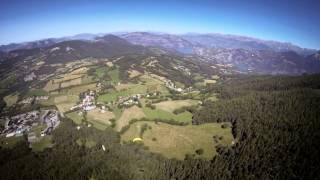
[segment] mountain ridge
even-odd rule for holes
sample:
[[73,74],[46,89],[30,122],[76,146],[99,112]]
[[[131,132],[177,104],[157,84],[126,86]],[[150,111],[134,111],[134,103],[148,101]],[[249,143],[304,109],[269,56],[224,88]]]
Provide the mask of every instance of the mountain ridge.
[[[54,40],[48,41],[34,42],[26,48],[13,50],[7,53],[4,52],[0,57],[2,61],[7,58],[13,60],[26,59],[30,56],[44,57],[48,63],[57,63],[92,57],[95,58],[109,58],[113,56],[118,56],[132,54],[150,54],[157,55],[166,54],[172,56],[178,55],[187,57],[191,56],[194,60],[201,59],[212,65],[212,67],[218,68],[223,72],[230,72],[224,69],[232,68],[234,72],[243,73],[266,74],[290,74],[319,73],[320,69],[319,52],[307,55],[301,54],[301,51],[289,49],[277,51],[263,43],[257,42],[252,43],[251,39],[246,37],[244,41],[238,42],[242,37],[234,38],[229,42],[209,36],[209,40],[206,39],[208,35],[202,35],[193,40],[187,40],[179,35],[142,32],[135,32],[131,33],[121,33],[117,35],[109,34],[98,36],[83,34],[76,37],[70,40],[60,39],[55,44]],[[234,48],[227,48],[219,45],[219,41],[226,44],[230,44]],[[84,39],[79,40],[75,39],[80,37]],[[212,45],[213,40],[218,42]],[[203,41],[202,36],[206,36]]]
[[23,42],[19,43],[12,43],[0,45],[0,50],[7,52],[18,49],[22,49],[39,47],[39,48],[48,46],[55,43],[64,41],[69,40],[94,40],[95,38],[103,36],[107,34],[112,34],[120,37],[126,34],[135,34],[133,33],[147,34],[161,36],[165,35],[166,36],[171,35],[169,36],[174,36],[182,38],[187,41],[186,37],[197,36],[205,36],[222,37],[225,39],[229,39],[231,38],[235,40],[256,41],[262,43],[266,43],[270,46],[274,46],[274,44],[281,45],[285,47],[287,46],[291,47],[291,50],[295,49],[295,51],[300,51],[300,53],[304,53],[304,50],[309,55],[316,52],[318,50],[307,48],[303,48],[293,43],[287,42],[282,42],[274,40],[264,40],[259,38],[239,35],[226,34],[218,33],[195,33],[173,34],[161,32],[161,33],[138,31],[136,32],[122,32],[100,33],[85,33],[77,34],[72,36],[68,36],[55,38],[47,38],[39,40]]

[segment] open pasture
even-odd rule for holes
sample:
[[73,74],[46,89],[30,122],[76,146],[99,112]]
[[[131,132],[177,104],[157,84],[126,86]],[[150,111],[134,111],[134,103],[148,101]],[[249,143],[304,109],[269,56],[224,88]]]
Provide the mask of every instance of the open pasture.
[[64,112],[69,111],[72,106],[77,105],[75,104],[79,101],[79,97],[75,95],[62,95],[60,96],[56,96],[54,99],[54,103],[55,103],[57,107],[60,112]]
[[[186,154],[193,155],[197,158],[202,158],[209,159],[217,154],[216,149],[216,145],[231,146],[233,139],[230,126],[227,128],[223,128],[220,126],[224,123],[213,123],[198,125],[179,126],[171,125],[164,123],[158,123],[146,121],[139,121],[132,124],[128,130],[121,136],[122,141],[132,142],[134,138],[140,137],[141,133],[142,126],[148,126],[142,134],[142,141],[144,145],[148,147],[151,152],[158,153],[168,158],[175,158],[181,160],[185,158]],[[214,141],[213,135],[219,137],[219,141]],[[195,152],[201,148],[202,153],[197,153]]]
[[[99,124],[107,126],[111,125],[110,119],[114,118],[115,116],[113,112],[107,111],[105,113],[101,113],[97,108],[93,110],[87,112],[87,121],[92,122],[95,127]],[[102,129],[98,127],[96,127],[99,129]]]
[[125,109],[121,116],[116,122],[116,130],[119,131],[125,126],[129,124],[130,120],[135,119],[140,119],[144,117],[145,117],[145,115],[141,108],[140,108],[136,106],[132,106],[131,108]]
[[171,100],[169,101],[165,101],[158,103],[154,104],[156,107],[160,109],[165,111],[172,112],[176,109],[178,109],[182,107],[192,106],[193,105],[197,105],[197,102],[199,101],[193,100],[177,100],[171,101]]

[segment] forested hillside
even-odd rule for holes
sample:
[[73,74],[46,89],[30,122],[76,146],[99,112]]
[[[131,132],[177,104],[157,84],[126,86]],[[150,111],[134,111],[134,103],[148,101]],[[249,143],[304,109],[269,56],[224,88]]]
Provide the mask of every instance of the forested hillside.
[[229,80],[228,85],[222,85],[211,88],[211,91],[219,92],[221,100],[215,103],[207,102],[204,107],[194,114],[194,123],[198,124],[210,122],[229,121],[233,123],[233,133],[238,141],[235,147],[231,149],[221,149],[221,155],[216,158],[214,164],[221,168],[224,164],[229,164],[226,169],[214,168],[214,172],[220,171],[222,175],[230,173],[228,178],[236,177],[240,179],[246,179],[250,178],[255,179],[313,179],[319,176],[318,167],[319,157],[319,153],[318,149],[320,144],[318,140],[320,136],[320,124],[319,120],[320,116],[320,93],[319,89],[320,85],[319,75],[314,76],[294,77],[250,77],[236,78]]

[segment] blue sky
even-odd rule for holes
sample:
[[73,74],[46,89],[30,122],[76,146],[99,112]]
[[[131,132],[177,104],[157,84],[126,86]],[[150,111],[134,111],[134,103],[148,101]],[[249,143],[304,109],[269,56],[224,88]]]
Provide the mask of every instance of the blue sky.
[[309,0],[290,1],[279,0],[275,1],[271,0],[242,0],[236,1],[192,0],[170,1],[164,0],[160,1],[150,0],[106,0],[102,1],[94,0],[57,0],[53,1],[39,0],[0,0],[0,44],[7,44],[13,42],[18,42],[29,41],[53,37],[59,37],[84,33],[100,33],[120,31],[150,31],[174,33],[180,33],[195,32],[202,33],[213,32],[251,36],[257,38],[290,42],[304,47],[320,49],[320,13],[316,11],[320,10],[320,2]]

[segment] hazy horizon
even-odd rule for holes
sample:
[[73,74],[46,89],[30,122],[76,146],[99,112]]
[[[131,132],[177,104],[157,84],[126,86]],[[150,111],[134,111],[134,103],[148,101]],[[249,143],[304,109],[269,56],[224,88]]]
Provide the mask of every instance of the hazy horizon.
[[203,33],[212,32],[226,34],[233,34],[283,42],[290,42],[302,47],[320,49],[320,39],[319,24],[315,21],[320,18],[318,11],[319,3],[311,0],[302,2],[298,1],[294,2],[284,0],[275,2],[269,1],[262,2],[249,0],[240,2],[236,1],[223,1],[223,2],[203,0],[197,1],[178,1],[172,2],[168,1],[154,2],[145,0],[129,1],[99,1],[101,0],[87,1],[83,0],[77,1],[42,1],[38,0],[30,1],[24,1],[18,0],[8,1],[6,0],[2,2],[2,10],[0,13],[0,23],[2,27],[2,34],[0,38],[0,44],[7,44],[17,42],[25,42],[54,37],[60,37],[69,36],[86,32],[90,33],[128,31],[148,31],[165,32],[173,34],[192,32]]
[[51,39],[68,38],[80,35],[95,35],[99,36],[106,35],[110,34],[115,35],[123,33],[145,33],[162,34],[177,35],[196,34],[216,34],[228,36],[228,35],[233,36],[237,36],[251,38],[264,41],[271,41],[283,43],[287,43],[298,46],[301,48],[311,49],[315,50],[319,50],[320,48],[311,48],[305,47],[295,43],[287,41],[283,41],[272,39],[264,39],[259,37],[255,37],[246,35],[236,34],[232,34],[217,32],[202,32],[204,33],[195,32],[175,33],[166,32],[154,31],[149,31],[145,30],[147,31],[126,31],[106,32],[102,32],[94,33],[86,32],[74,34],[67,35],[63,36],[53,37],[48,37],[37,39],[24,41],[16,42],[12,42],[4,44],[0,44],[0,46],[3,46],[13,44],[28,43],[37,41],[41,41]]

